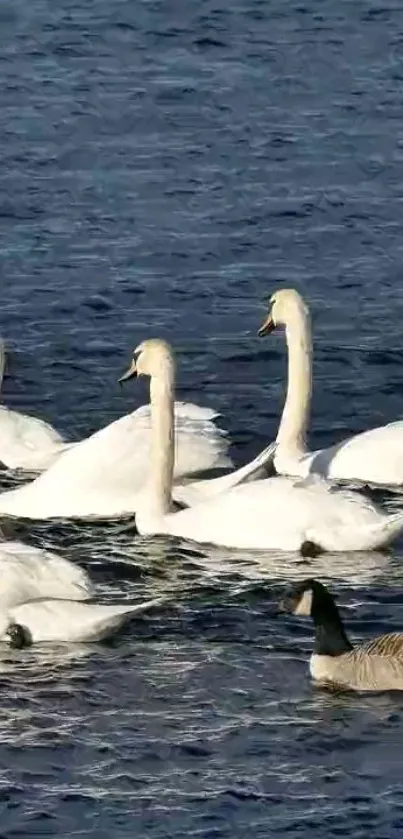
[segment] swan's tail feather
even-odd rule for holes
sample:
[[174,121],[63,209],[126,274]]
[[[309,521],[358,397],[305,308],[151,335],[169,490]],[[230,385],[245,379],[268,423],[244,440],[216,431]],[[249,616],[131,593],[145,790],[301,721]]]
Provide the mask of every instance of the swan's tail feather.
[[149,610],[160,606],[164,604],[168,603],[169,599],[167,596],[162,596],[139,603],[135,605],[129,606],[128,611],[131,615],[140,614]]
[[273,442],[268,446],[250,462],[231,473],[213,480],[217,483],[212,488],[213,493],[225,491],[241,484],[267,477],[274,473],[273,462],[277,444]]
[[403,512],[391,515],[377,513],[378,521],[363,523],[353,528],[351,520],[346,523],[342,521],[329,529],[326,525],[322,528],[320,520],[314,527],[306,529],[305,539],[321,546],[323,550],[331,552],[360,551],[371,551],[389,547],[403,532]]
[[350,550],[376,550],[390,546],[403,532],[403,512],[382,517],[381,521],[365,529],[364,536],[361,529],[359,536],[359,544],[357,548],[353,543],[350,547]]
[[109,606],[103,607],[103,614],[102,607],[98,607],[99,611],[99,617],[95,619],[90,632],[86,627],[87,637],[85,632],[83,638],[78,640],[91,640],[95,641],[102,640],[109,637],[115,633],[133,618],[151,610],[167,602],[167,596],[153,599],[134,605]]

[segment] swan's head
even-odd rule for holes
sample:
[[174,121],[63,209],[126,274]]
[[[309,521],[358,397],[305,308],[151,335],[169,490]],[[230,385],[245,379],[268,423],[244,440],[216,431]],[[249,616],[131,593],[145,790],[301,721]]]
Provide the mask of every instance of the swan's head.
[[286,326],[292,323],[295,318],[307,317],[308,311],[301,295],[294,289],[282,289],[275,292],[270,299],[270,306],[268,314],[265,319],[258,332],[258,336],[264,336],[270,334],[277,326],[282,325]]
[[154,379],[172,377],[174,372],[174,358],[173,351],[168,343],[161,339],[150,339],[143,342],[134,350],[131,364],[128,370],[117,381],[122,382],[142,375],[151,377]]

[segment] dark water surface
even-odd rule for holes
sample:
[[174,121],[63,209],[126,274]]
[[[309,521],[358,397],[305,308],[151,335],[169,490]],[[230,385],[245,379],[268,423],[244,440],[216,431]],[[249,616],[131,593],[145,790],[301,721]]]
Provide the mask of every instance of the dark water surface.
[[[403,416],[402,362],[403,74],[403,7],[372,2],[324,0],[311,6],[291,0],[92,1],[9,0],[0,7],[0,174],[1,328],[11,351],[4,396],[9,405],[47,418],[72,439],[84,436],[146,400],[145,385],[119,391],[115,384],[133,346],[147,336],[164,336],[174,343],[180,357],[178,396],[220,409],[234,442],[233,456],[240,464],[274,436],[282,404],[285,358],[282,335],[258,342],[256,335],[267,297],[280,285],[297,286],[313,307],[315,332],[315,389],[311,446],[331,443],[352,432]],[[307,623],[274,617],[274,602],[286,580],[316,574],[338,593],[355,639],[403,625],[402,545],[389,556],[328,557],[298,565],[289,557],[257,557],[135,539],[113,526],[62,525],[19,525],[18,536],[51,547],[89,567],[105,597],[143,597],[168,591],[179,604],[134,625],[110,645],[2,654],[0,669],[0,837],[90,836],[105,839],[125,837],[308,837],[401,838],[403,827],[403,698],[394,696],[327,695],[311,687],[307,667],[313,632]]]

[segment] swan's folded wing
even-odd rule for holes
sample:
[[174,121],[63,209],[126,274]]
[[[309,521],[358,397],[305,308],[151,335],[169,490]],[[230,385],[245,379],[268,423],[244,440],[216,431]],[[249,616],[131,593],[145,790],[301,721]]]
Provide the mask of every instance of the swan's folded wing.
[[9,469],[20,469],[35,472],[48,468],[65,449],[69,445],[53,427],[41,419],[23,414],[1,406],[0,411],[0,459]]
[[[138,496],[142,489],[149,470],[150,454],[150,416],[141,409],[115,421],[62,453],[55,463],[32,483],[0,495],[0,514],[42,519],[60,517],[112,517],[136,512]],[[179,422],[176,434],[175,478],[233,464],[227,455],[229,439],[210,421],[195,422]]]
[[45,597],[81,600],[86,600],[93,596],[94,592],[93,586],[86,572],[77,565],[51,552],[16,541],[0,543],[0,607],[4,609],[18,605],[28,600]]
[[[234,466],[228,454],[230,440],[227,432],[216,425],[215,421],[220,415],[212,409],[193,404],[175,401],[174,405],[175,419],[175,438],[176,446],[174,479],[216,469]],[[148,436],[151,430],[151,421],[150,404],[137,408],[132,416]]]
[[398,420],[389,424],[362,432],[323,452],[323,456],[319,451],[318,457],[325,457],[329,476],[335,480],[363,481],[377,485],[399,486],[403,484],[403,420]]
[[[197,405],[196,404],[187,402],[175,401],[175,418],[178,419],[190,422],[206,422],[216,420],[221,416],[219,412],[211,408]],[[139,407],[136,411],[136,413],[139,417],[150,418],[150,403]],[[220,432],[225,435],[224,431]]]
[[162,530],[153,529],[152,516],[148,522],[145,515],[138,513],[136,523],[140,533],[146,534],[164,532],[202,543],[208,543],[230,548],[258,550],[274,549],[294,551],[300,549],[302,543],[306,538],[305,533],[312,521],[313,510],[317,509],[317,502],[307,498],[304,505],[303,493],[294,490],[293,483],[285,478],[273,478],[240,485],[205,500],[193,507],[165,516]]

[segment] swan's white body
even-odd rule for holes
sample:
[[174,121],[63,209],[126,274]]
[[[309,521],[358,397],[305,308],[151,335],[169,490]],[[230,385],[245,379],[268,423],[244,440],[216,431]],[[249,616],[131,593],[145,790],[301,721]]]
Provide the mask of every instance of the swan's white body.
[[94,593],[92,584],[88,576],[81,568],[51,552],[33,547],[17,541],[0,542],[0,610],[5,610],[30,600],[41,598],[62,598],[79,601],[91,598]]
[[171,349],[164,341],[145,341],[137,350],[140,354],[136,362],[138,375],[149,375],[153,442],[151,457],[151,469],[147,489],[137,509],[136,524],[141,534],[168,534],[201,542],[236,548],[263,550],[271,549],[298,550],[309,540],[327,551],[349,551],[375,549],[392,541],[403,528],[403,514],[386,516],[367,499],[356,493],[333,489],[321,479],[312,479],[307,484],[282,477],[257,481],[232,488],[187,510],[172,513],[172,476],[174,457],[174,420],[173,403],[174,381],[174,363]]
[[0,610],[0,641],[8,641],[6,633],[10,623],[17,623],[24,629],[32,643],[61,642],[74,643],[99,641],[112,635],[135,616],[150,610],[165,601],[162,597],[134,605],[128,603],[114,604],[99,604],[53,599],[46,599],[28,602],[12,607],[7,612]]
[[277,437],[277,449],[275,457],[275,468],[279,474],[304,477],[310,474],[317,474],[334,481],[346,480],[366,482],[390,486],[403,485],[403,420],[360,433],[329,448],[312,452],[307,451],[306,437],[312,390],[312,345],[309,313],[300,295],[294,290],[285,289],[275,293],[272,298],[272,309],[260,332],[270,331],[278,325],[285,325],[288,354],[288,384],[286,401]]
[[[117,420],[65,451],[49,469],[27,485],[0,494],[0,514],[36,519],[65,518],[111,518],[134,513],[143,488],[150,452],[150,406],[146,405]],[[175,414],[177,419],[175,479],[180,480],[184,476],[212,469],[231,466],[232,462],[228,455],[229,440],[225,433],[216,427],[214,419],[218,416],[213,410],[181,402],[175,404]],[[201,486],[202,493],[204,482],[198,482]]]
[[311,542],[324,550],[334,552],[373,550],[391,543],[403,529],[403,513],[388,517],[382,513],[368,500],[356,494],[332,489],[325,483],[299,483],[280,476],[236,487],[196,506],[176,513],[168,513],[161,517],[138,510],[135,522],[140,533],[152,535],[164,533],[204,543],[209,543],[236,549],[298,551],[307,542]]
[[81,568],[49,551],[42,550],[17,542],[9,541],[0,544],[0,641],[9,641],[6,633],[10,623],[19,623],[27,632],[31,642],[60,641],[66,642],[97,641],[113,633],[133,616],[141,613],[164,601],[162,597],[135,605],[127,603],[108,605],[88,602],[94,595],[94,588],[87,574]]

